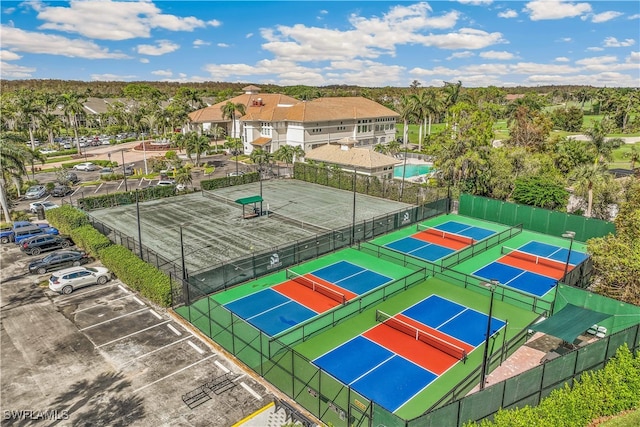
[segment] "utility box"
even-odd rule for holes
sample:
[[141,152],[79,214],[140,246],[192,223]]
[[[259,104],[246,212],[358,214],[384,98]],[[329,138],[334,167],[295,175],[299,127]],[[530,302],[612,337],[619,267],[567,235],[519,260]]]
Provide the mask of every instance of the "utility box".
[[40,220],[45,220],[45,210],[43,206],[42,205],[38,205],[36,209],[37,219]]

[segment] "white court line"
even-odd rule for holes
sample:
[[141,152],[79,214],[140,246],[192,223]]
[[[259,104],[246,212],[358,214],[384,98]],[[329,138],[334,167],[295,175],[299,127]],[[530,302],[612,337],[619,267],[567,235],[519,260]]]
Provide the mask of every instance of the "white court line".
[[231,371],[228,369],[218,361],[217,360],[213,362],[226,373],[228,373]]
[[88,310],[95,308],[104,307],[108,307],[109,303],[130,297],[132,295],[127,295],[122,297],[111,300],[108,301],[107,304],[95,304],[91,306],[81,309],[75,311],[70,314],[75,314]]
[[175,328],[170,324],[167,325],[169,329],[175,333],[176,335],[180,336],[183,334]]
[[140,305],[145,305],[141,300],[136,297],[132,298]]
[[183,371],[192,367],[209,359],[213,357],[215,357],[215,355],[211,355],[201,360],[183,368],[168,375],[139,388],[135,390],[133,390],[133,393],[136,393],[148,387],[166,379]]
[[247,385],[243,382],[241,382],[240,385],[244,388],[257,399],[260,400],[262,400],[262,396],[261,396]]
[[98,323],[78,330],[82,331],[93,328],[100,325],[125,317],[147,310],[148,309],[144,308],[126,314]]
[[119,367],[122,368],[130,364],[139,359],[151,354],[162,350],[166,348],[174,345],[188,339],[188,337],[185,337],[181,339],[166,345],[153,350],[144,354],[138,356],[132,359],[124,364]]
[[204,354],[204,350],[203,350],[199,347],[190,341],[187,341],[187,343],[199,353],[202,354]]
[[160,320],[162,320],[162,316],[161,316],[156,312],[152,309],[149,309],[150,313],[152,314]]
[[137,334],[154,328],[163,324],[167,323],[169,321],[165,321],[167,322],[160,323],[143,329],[121,337],[102,344],[96,347],[96,348],[108,345],[113,343],[119,341]]

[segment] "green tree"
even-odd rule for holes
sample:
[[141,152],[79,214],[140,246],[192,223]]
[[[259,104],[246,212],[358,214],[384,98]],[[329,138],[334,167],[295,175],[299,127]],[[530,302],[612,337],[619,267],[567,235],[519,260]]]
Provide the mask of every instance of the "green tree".
[[569,192],[565,189],[563,180],[555,179],[550,176],[547,175],[543,176],[536,176],[522,177],[515,180],[515,187],[512,196],[513,200],[518,203],[554,210],[565,211],[569,197]]
[[70,126],[72,127],[78,152],[79,154],[81,151],[80,143],[78,135],[78,121],[81,116],[84,115],[84,110],[83,103],[86,102],[86,98],[76,92],[68,92],[62,94],[60,97],[60,101],[62,108],[62,110],[66,117]]
[[270,153],[260,148],[258,148],[253,150],[250,156],[251,161],[258,166],[258,170],[261,175],[267,170],[267,168],[271,163],[273,159],[273,155]]
[[7,190],[7,182],[11,180],[16,183],[16,188],[19,195],[19,189],[22,181],[21,177],[27,174],[25,166],[26,151],[26,147],[22,142],[17,142],[15,138],[5,134],[0,134],[0,203],[5,221],[10,223],[11,219],[9,212],[9,200]]
[[192,154],[195,154],[195,165],[197,168],[200,164],[200,159],[202,154],[207,152],[211,149],[209,137],[203,135],[199,135],[195,132],[191,132],[187,135],[185,148],[187,156],[191,159]]
[[593,280],[596,292],[631,304],[640,305],[640,180],[632,179],[625,190],[623,202],[619,206],[619,211],[615,219],[616,229],[616,234],[610,234],[603,237],[590,239],[587,243],[587,249],[592,258],[595,272]]
[[193,181],[192,173],[191,172],[191,168],[187,166],[188,167],[182,167],[176,170],[174,179],[176,183],[185,186],[185,188],[191,185]]
[[604,165],[596,163],[597,164],[592,164],[582,165],[576,168],[570,175],[570,182],[572,182],[574,187],[574,193],[579,196],[587,196],[587,206],[585,216],[590,217],[592,216],[594,193],[595,188],[606,180],[611,178],[611,176]]
[[554,126],[559,129],[569,132],[578,132],[582,127],[584,115],[582,108],[572,106],[567,108],[558,108],[554,110],[551,116]]
[[588,140],[593,146],[597,152],[597,156],[594,163],[603,162],[610,160],[614,148],[620,147],[625,142],[620,138],[607,138],[605,129],[600,122],[594,122],[593,126],[586,130],[585,134],[588,138]]

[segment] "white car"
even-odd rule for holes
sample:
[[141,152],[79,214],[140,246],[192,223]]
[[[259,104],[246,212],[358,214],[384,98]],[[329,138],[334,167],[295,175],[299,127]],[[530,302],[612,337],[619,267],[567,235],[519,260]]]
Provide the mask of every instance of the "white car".
[[36,202],[30,203],[29,208],[30,212],[35,213],[37,213],[37,210],[39,206],[43,207],[45,211],[59,207],[59,205],[49,201],[38,201],[40,202]]
[[157,184],[155,185],[160,186],[176,186],[175,181],[171,180],[159,180]]
[[111,273],[107,268],[101,267],[85,267],[79,266],[60,270],[52,274],[49,280],[49,290],[63,294],[69,294],[76,289],[97,284],[102,285],[106,284],[111,278]]
[[99,168],[100,167],[90,162],[83,162],[85,163],[80,163],[73,166],[73,169],[80,171],[91,171],[98,170]]

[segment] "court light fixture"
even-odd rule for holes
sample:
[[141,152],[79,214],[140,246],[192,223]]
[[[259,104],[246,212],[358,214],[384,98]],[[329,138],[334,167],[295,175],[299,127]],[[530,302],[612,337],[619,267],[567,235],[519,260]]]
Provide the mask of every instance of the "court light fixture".
[[565,266],[563,278],[563,284],[564,282],[567,274],[570,261],[570,258],[573,244],[576,233],[573,231],[567,231],[561,235],[564,238],[569,238],[570,240],[570,244]]
[[480,390],[484,390],[486,379],[488,367],[488,361],[489,353],[488,355],[490,336],[491,338],[491,324],[495,291],[500,282],[496,279],[492,279],[487,283],[482,284],[490,290],[490,301],[486,332],[485,343],[483,358],[481,369],[480,384]]

